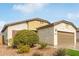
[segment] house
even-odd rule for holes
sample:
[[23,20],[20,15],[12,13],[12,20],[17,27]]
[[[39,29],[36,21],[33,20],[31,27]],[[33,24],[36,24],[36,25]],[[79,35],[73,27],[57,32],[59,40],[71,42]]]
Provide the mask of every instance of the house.
[[75,48],[76,46],[76,29],[77,29],[75,25],[74,24],[70,22],[65,20],[60,20],[62,21],[55,22],[49,25],[48,25],[38,28],[38,33],[40,40],[41,41],[53,46],[55,48]]
[[23,29],[28,30],[32,30],[37,31],[37,28],[43,26],[50,24],[48,21],[40,18],[32,18],[34,19],[30,19],[23,21],[13,23],[4,25],[4,26],[1,32],[2,32],[3,43],[6,45],[10,46],[12,41],[11,39],[13,38],[17,31],[21,30],[25,30]]
[[79,49],[79,28],[77,28],[76,35],[77,40],[75,41],[77,41],[76,44],[76,49]]
[[79,28],[77,28],[77,42],[79,42]]

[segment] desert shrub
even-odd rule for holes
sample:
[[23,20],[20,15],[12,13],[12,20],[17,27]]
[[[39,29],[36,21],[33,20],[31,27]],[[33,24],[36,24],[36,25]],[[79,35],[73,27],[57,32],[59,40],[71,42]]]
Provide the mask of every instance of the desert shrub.
[[22,31],[18,31],[14,37],[13,40],[13,46],[16,47],[21,44],[23,45],[27,45],[26,44],[30,46],[31,47],[35,44],[39,42],[39,38],[36,32],[35,32],[31,30],[20,30]]
[[36,52],[31,56],[43,56],[43,54],[41,53]]
[[40,45],[39,49],[42,49],[47,47],[47,43],[43,42],[39,43]]
[[57,51],[52,55],[57,56],[65,56],[66,54],[66,49],[60,48],[61,49],[57,49]]
[[20,53],[27,53],[31,50],[30,49],[29,45],[20,45],[18,48],[17,52]]

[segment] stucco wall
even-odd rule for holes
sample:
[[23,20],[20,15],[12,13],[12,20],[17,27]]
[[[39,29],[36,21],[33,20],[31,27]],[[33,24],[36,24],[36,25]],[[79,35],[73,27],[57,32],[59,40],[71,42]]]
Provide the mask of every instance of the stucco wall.
[[64,23],[61,23],[57,25],[54,27],[55,30],[60,31],[64,31],[71,32],[75,32],[76,31],[74,27],[72,25]]
[[[18,24],[11,26],[8,27],[8,33],[7,38],[8,36],[8,41],[9,43],[10,39],[12,39],[12,31],[15,30],[22,30],[27,29],[27,24],[25,23],[21,23],[23,24]],[[7,44],[10,45],[10,43]]]
[[46,42],[50,44],[53,44],[55,48],[57,48],[58,42],[57,31],[72,32],[74,33],[74,46],[73,47],[77,46],[76,45],[76,30],[72,25],[64,23],[59,23],[61,24],[56,25],[53,27],[54,26],[46,28],[38,30],[38,33],[40,40]]
[[44,29],[38,30],[38,34],[41,42],[42,41],[48,43],[48,44],[53,45],[54,41],[54,31],[53,27],[54,26],[50,27]]
[[20,30],[27,29],[27,24],[25,23],[21,23],[23,24],[18,24],[11,26],[8,27],[8,39],[12,38],[12,31],[15,30]]
[[39,21],[32,21],[27,23],[18,24],[11,26],[8,27],[8,39],[12,38],[12,31],[15,30],[21,30],[25,29],[36,30],[36,28],[41,27],[39,26],[43,26],[49,23],[42,22],[44,23],[42,23]]
[[[5,40],[6,41],[7,40],[8,45],[12,45],[10,44],[10,41],[13,41],[9,39],[12,39],[12,31],[14,31],[15,29],[15,31],[27,29],[30,30],[36,30],[36,28],[43,26],[48,24],[49,23],[38,21],[31,21],[29,22],[23,23],[14,25],[12,26],[8,26],[8,28],[3,32]],[[9,42],[9,43],[8,43],[8,42]]]
[[36,28],[47,25],[49,23],[38,21],[30,21],[32,22],[28,22],[28,28],[31,30],[36,30]]
[[56,48],[57,46],[57,41],[58,43],[57,38],[58,40],[57,35],[57,31],[62,31],[69,32],[73,32],[74,34],[74,48],[76,45],[76,30],[72,25],[64,23],[61,23],[55,26],[54,27],[54,44]]

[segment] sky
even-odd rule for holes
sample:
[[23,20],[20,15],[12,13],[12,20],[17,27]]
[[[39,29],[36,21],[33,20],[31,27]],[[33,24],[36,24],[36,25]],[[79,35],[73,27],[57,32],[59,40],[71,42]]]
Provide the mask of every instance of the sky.
[[13,22],[25,20],[33,18],[38,18],[36,17],[41,18],[47,20],[52,23],[53,22],[61,20],[65,20],[70,21],[76,25],[78,28],[79,26],[79,4],[75,3],[76,4],[70,3],[27,3],[25,4],[21,3],[23,4],[19,3],[16,4],[12,3],[0,3],[0,30],[3,28],[4,24],[11,23]]

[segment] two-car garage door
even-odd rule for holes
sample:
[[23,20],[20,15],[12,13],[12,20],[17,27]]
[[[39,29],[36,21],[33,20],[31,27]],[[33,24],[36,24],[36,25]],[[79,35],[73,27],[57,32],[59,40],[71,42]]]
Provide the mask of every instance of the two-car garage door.
[[68,32],[66,32],[58,31],[58,47],[65,48],[72,48],[74,44],[74,33]]

